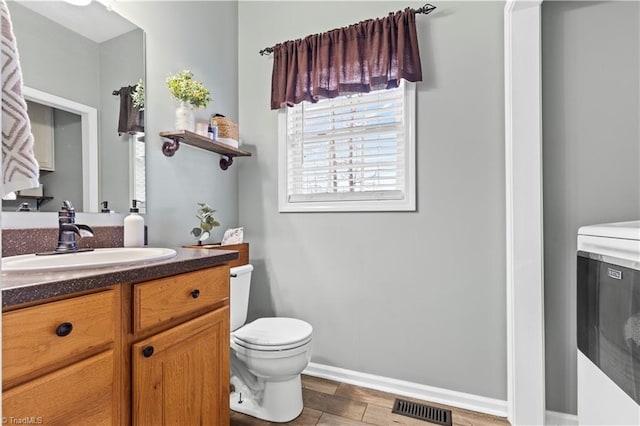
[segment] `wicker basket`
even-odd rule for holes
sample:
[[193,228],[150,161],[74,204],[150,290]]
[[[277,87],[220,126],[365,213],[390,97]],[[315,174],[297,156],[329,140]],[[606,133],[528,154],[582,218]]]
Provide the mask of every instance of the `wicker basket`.
[[237,141],[239,140],[238,125],[231,120],[226,117],[222,116],[212,116],[211,119],[211,126],[217,126],[218,130],[218,137],[232,139]]

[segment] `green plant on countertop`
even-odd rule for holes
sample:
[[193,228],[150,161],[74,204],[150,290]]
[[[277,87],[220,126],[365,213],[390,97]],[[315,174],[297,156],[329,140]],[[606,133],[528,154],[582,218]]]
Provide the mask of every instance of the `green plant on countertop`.
[[144,109],[144,102],[145,104],[144,98],[145,94],[144,93],[144,83],[142,79],[140,79],[131,95],[132,99],[133,106],[137,108],[141,111],[145,110]]
[[220,226],[220,223],[216,221],[212,214],[216,212],[206,203],[197,203],[200,207],[197,212],[196,218],[199,219],[200,223],[199,227],[195,227],[191,230],[191,234],[198,239],[198,245],[201,245],[203,241],[209,238],[211,230],[215,227]]
[[193,80],[193,73],[189,70],[184,70],[174,75],[169,75],[166,81],[166,83],[172,97],[177,101],[190,104],[195,108],[199,108],[206,107],[211,100],[209,90],[200,82]]

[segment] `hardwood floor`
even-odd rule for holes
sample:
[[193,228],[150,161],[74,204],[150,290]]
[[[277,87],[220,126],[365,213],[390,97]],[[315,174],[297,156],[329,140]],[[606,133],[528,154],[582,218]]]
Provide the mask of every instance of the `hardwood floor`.
[[[388,393],[324,379],[303,375],[302,379],[304,408],[302,414],[294,420],[283,425],[309,426],[313,425],[326,426],[369,425],[386,426],[395,425],[418,426],[427,426],[431,423],[391,413],[394,401],[400,396]],[[497,417],[429,402],[429,405],[452,410],[452,416],[453,426],[509,426],[509,422],[504,418]],[[235,412],[231,413],[231,426],[261,426],[274,424]],[[410,401],[426,402],[404,397],[399,397]]]

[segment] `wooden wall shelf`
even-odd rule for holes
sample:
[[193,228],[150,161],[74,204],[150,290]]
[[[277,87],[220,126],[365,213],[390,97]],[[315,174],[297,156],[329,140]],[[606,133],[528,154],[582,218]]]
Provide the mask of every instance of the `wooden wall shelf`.
[[180,142],[206,150],[217,153],[225,157],[220,159],[220,167],[225,171],[233,162],[233,157],[249,156],[253,155],[250,152],[244,151],[214,140],[191,131],[184,130],[180,131],[168,131],[160,132],[160,136],[171,140],[164,142],[162,149],[164,155],[169,157],[173,156],[178,149]]

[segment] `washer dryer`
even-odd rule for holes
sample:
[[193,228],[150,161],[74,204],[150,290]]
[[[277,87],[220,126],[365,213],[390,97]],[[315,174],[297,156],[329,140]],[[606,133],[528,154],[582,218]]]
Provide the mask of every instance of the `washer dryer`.
[[640,425],[640,221],[633,221],[580,227],[578,232],[577,275],[577,343],[578,417],[580,425]]

